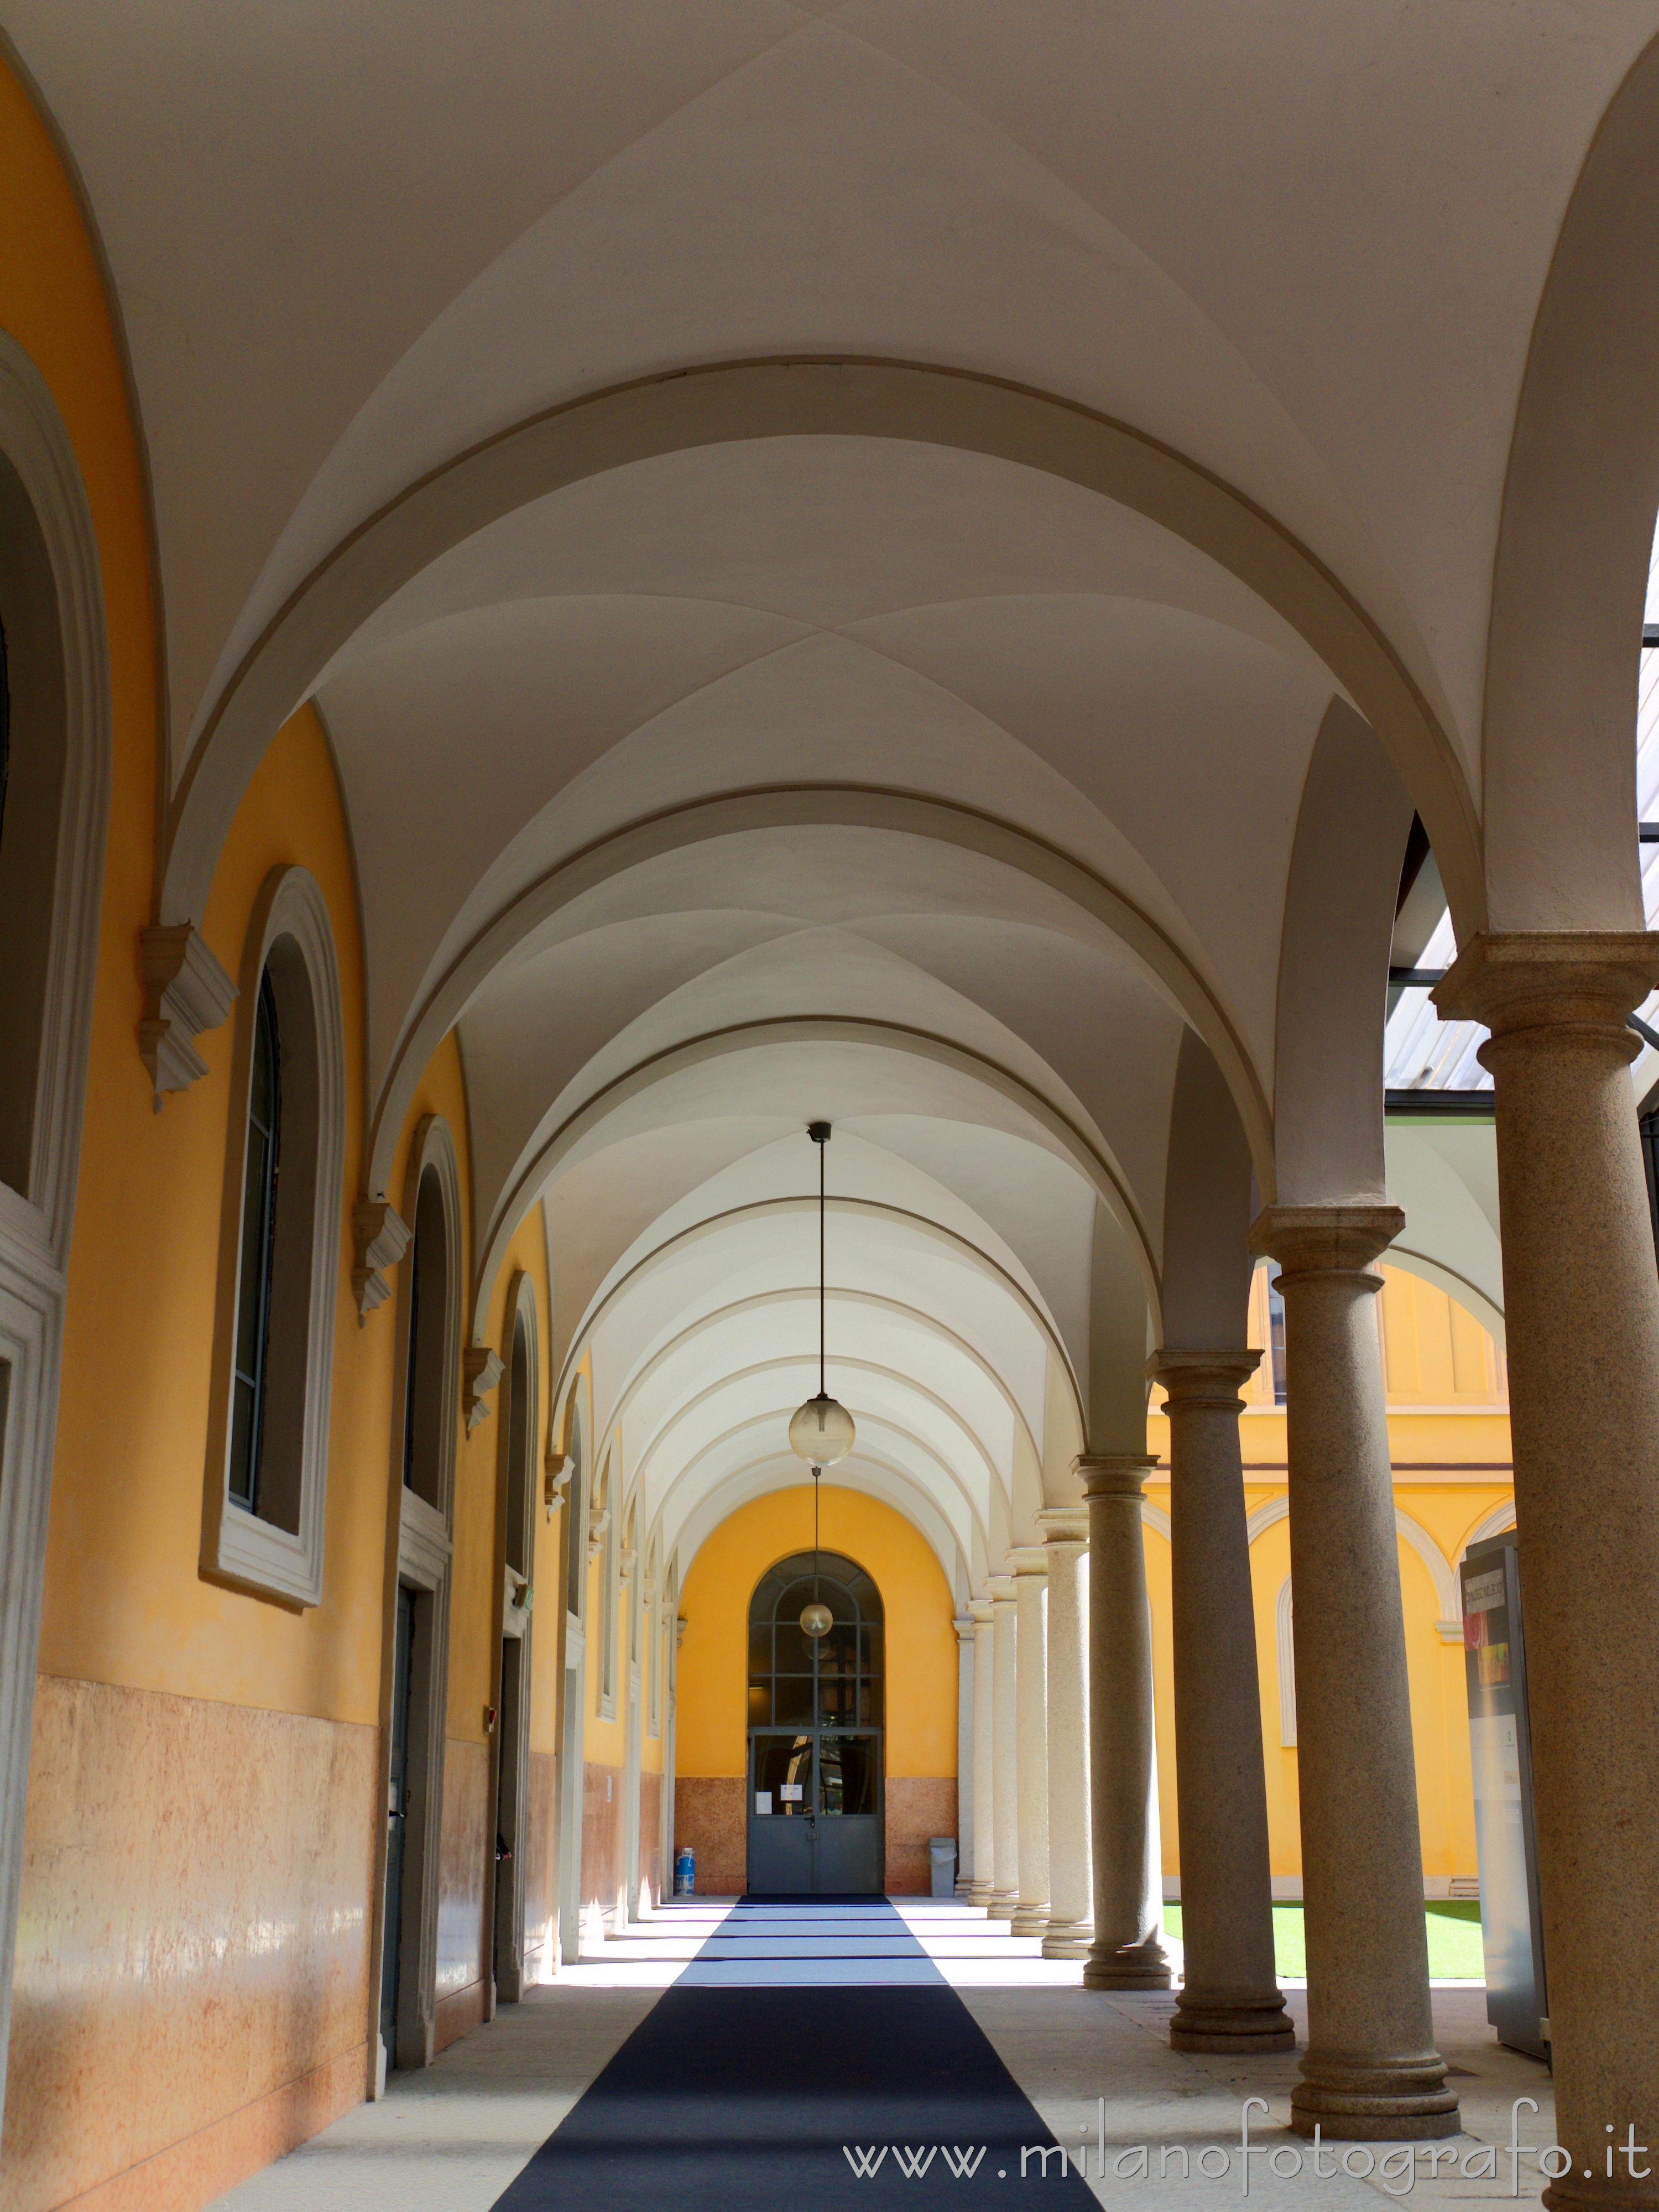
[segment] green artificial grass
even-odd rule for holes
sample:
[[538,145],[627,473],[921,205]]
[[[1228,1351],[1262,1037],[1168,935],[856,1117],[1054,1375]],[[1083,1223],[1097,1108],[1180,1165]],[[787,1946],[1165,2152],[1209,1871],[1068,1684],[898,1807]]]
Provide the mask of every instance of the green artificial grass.
[[[1471,1899],[1428,1901],[1425,1907],[1430,1975],[1432,1979],[1482,1979],[1485,1972],[1479,1903]],[[1273,1906],[1276,1972],[1296,1980],[1306,1978],[1306,1961],[1302,1905],[1298,1902],[1278,1902]],[[1164,1906],[1164,1922],[1177,1939],[1182,1935],[1182,1908],[1173,1902]]]

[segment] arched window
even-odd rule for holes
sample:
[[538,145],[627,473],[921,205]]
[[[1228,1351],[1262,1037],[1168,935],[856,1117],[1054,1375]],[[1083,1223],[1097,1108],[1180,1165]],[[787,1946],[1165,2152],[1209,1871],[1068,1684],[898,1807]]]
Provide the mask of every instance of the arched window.
[[567,1488],[566,1521],[568,1529],[566,1603],[568,1613],[580,1621],[583,1617],[588,1548],[586,1532],[586,1484],[583,1455],[581,1419],[579,1408],[572,1416],[569,1449],[572,1470]]
[[33,504],[15,471],[0,458],[0,1062],[7,1072],[0,1088],[0,1180],[25,1197],[35,1197],[39,1176],[36,1158],[40,1098],[66,750],[62,646],[50,562]]
[[[749,1708],[750,1727],[881,1728],[884,1705],[884,1610],[878,1587],[866,1571],[851,1560],[825,1551],[817,1557],[807,1552],[781,1561],[762,1577],[750,1603]],[[812,1639],[801,1629],[799,1616],[815,1594],[831,1613],[833,1625],[823,1636]]]
[[249,1106],[241,1233],[241,1279],[238,1297],[237,1340],[234,1370],[232,1431],[228,1480],[229,1497],[257,1513],[261,1506],[260,1475],[268,1395],[270,1332],[276,1196],[280,1169],[281,1124],[280,1043],[275,992],[268,972],[262,980],[258,1003]]
[[226,1228],[220,1279],[226,1314],[221,1437],[210,1477],[203,1563],[205,1572],[291,1603],[316,1604],[321,1594],[329,1421],[343,1190],[345,1082],[343,1026],[330,921],[319,887],[303,868],[274,870],[257,902],[240,988],[234,1080],[240,1105],[227,1165]]
[[446,1341],[449,1333],[449,1227],[442,1186],[436,1165],[428,1165],[420,1176],[410,1248],[406,1259],[409,1284],[404,1430],[404,1480],[405,1486],[436,1510],[442,1511],[447,1449],[446,1423],[453,1418],[448,1384],[452,1358]]

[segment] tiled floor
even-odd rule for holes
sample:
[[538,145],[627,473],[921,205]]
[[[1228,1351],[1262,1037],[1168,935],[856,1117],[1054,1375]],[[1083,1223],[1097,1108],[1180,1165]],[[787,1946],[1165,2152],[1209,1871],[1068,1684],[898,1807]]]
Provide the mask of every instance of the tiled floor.
[[[1467,2134],[1438,2149],[1437,2176],[1420,2149],[1410,2179],[1311,2172],[1311,2153],[1285,2129],[1296,2055],[1243,2062],[1173,2053],[1164,2034],[1173,1997],[1083,1991],[1075,1962],[1043,1961],[1035,1940],[1013,1939],[975,1909],[954,1902],[897,1901],[906,1934],[843,1906],[755,1907],[701,1900],[665,1909],[623,1937],[592,1945],[581,1960],[417,2074],[394,2076],[386,2099],[352,2112],[308,2145],[219,2200],[230,2212],[486,2212],[667,1986],[893,1986],[945,1981],[955,1989],[1059,2142],[1076,2145],[1098,2197],[1115,2204],[1152,2192],[1170,2205],[1222,2204],[1241,2191],[1240,2120],[1245,2099],[1261,2097],[1268,2110],[1251,2112],[1251,2138],[1285,2154],[1275,2175],[1265,2157],[1251,2160],[1250,2197],[1270,2207],[1304,2208],[1311,2191],[1334,2212],[1381,2212],[1382,2196],[1491,2200],[1510,2197],[1510,2160],[1501,2153],[1488,2179],[1480,2147],[1509,2142],[1513,2100],[1535,2097],[1542,2110],[1521,2113],[1522,2142],[1553,2141],[1548,2073],[1494,2043],[1478,1988],[1437,1988],[1434,2010],[1440,2048],[1455,2070]],[[1522,2161],[1519,2194],[1535,2199],[1540,2182],[1534,2162]],[[1286,1992],[1300,2030],[1305,2023],[1305,1993]],[[1134,2145],[1148,2145],[1148,2178],[1139,2179]],[[1291,2148],[1304,2150],[1304,2172],[1286,2177]],[[1213,2179],[1194,2170],[1206,2145]],[[1193,2170],[1181,2179],[1181,2146]],[[1217,2154],[1231,2146],[1224,2174]]]

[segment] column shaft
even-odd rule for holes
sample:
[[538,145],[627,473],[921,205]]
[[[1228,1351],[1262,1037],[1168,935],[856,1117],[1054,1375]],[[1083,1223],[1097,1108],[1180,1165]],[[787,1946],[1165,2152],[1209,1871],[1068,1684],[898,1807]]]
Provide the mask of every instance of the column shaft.
[[1659,2143],[1659,1922],[1633,1902],[1659,1898],[1659,1705],[1653,1691],[1654,1622],[1659,1613],[1659,1279],[1628,1066],[1638,1047],[1625,1019],[1659,978],[1659,937],[1632,934],[1476,937],[1434,995],[1443,1011],[1482,1020],[1493,1032],[1480,1055],[1493,1074],[1518,1544],[1523,1586],[1538,1861],[1542,1899],[1557,2140],[1573,2154],[1571,2171],[1543,2192],[1552,2208],[1659,2206],[1659,2156],[1606,2158],[1609,2144]]
[[957,1869],[954,1893],[963,1900],[971,1897],[973,1879],[974,1791],[974,1678],[975,1626],[971,1617],[963,1616],[953,1621],[958,1641],[957,1838]]
[[1018,1904],[1009,1931],[1019,1936],[1042,1936],[1048,1927],[1049,1869],[1046,1622],[1045,1602],[1047,1554],[1041,1547],[1011,1551],[1007,1561],[1015,1576],[1017,1629],[1017,1843],[1018,1880]]
[[1275,1977],[1268,1838],[1255,1623],[1238,1428],[1239,1389],[1259,1361],[1259,1352],[1164,1350],[1155,1355],[1150,1370],[1167,1389],[1170,1421],[1176,1765],[1184,1980],[1170,2038],[1177,2049],[1216,2052],[1293,2049],[1295,2038]]
[[1369,1265],[1404,1224],[1397,1207],[1269,1208],[1251,1228],[1252,1246],[1279,1259],[1285,1312],[1287,1425],[1304,1917],[1309,1978],[1309,2041],[1291,2105],[1291,2125],[1304,2134],[1369,2140],[1433,2137],[1458,2131],[1458,2108],[1434,2040],[1429,1996],[1420,1840],[1382,1362],[1374,1301],[1382,1279]]
[[1154,1461],[1143,1455],[1086,1455],[1078,1462],[1090,1513],[1090,1734],[1093,1842],[1094,1934],[1084,1973],[1085,1986],[1097,1988],[1168,1988],[1171,1972],[1161,1940],[1161,1870],[1153,1863],[1158,1831],[1151,1797],[1155,1780],[1152,1658],[1140,1511],[1142,1485]]
[[994,1614],[993,1739],[993,1845],[994,1885],[988,1909],[991,1917],[1011,1921],[1018,1902],[1018,1811],[1017,1624],[1014,1577],[999,1575],[988,1580]]
[[1087,1572],[1086,1510],[1055,1507],[1037,1515],[1047,1540],[1048,1820],[1049,1910],[1042,1949],[1046,1957],[1086,1958],[1093,1931],[1089,1801],[1089,1741],[1084,1606]]
[[994,1631],[992,1603],[988,1598],[970,1600],[968,1610],[975,1624],[974,1662],[974,1853],[970,1898],[975,1905],[989,1908],[994,1888]]

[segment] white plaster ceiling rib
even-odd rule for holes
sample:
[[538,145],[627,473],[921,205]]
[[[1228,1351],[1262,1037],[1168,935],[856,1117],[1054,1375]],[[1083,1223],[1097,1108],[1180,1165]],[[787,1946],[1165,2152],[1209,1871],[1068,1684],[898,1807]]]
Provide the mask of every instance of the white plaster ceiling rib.
[[[708,1115],[791,1118],[817,1092],[805,1117],[946,1110],[1005,1130],[1027,1122],[959,1078],[988,1069],[1004,1101],[1036,1098],[1105,1162],[1146,1222],[1156,1218],[1167,1143],[1167,1086],[1182,1028],[1163,1000],[1115,966],[1003,916],[947,915],[888,918],[858,927],[757,930],[754,915],[684,913],[671,900],[659,917],[577,942],[497,981],[464,1021],[459,1036],[473,1108],[473,1170],[481,1229],[554,1134],[601,1097],[618,1100],[606,1144],[635,1140],[647,1127],[629,1097],[644,1070],[667,1066],[674,1052],[755,1051],[730,1072],[730,1097],[688,1076],[652,1094],[661,1114],[711,1127]],[[659,1171],[638,1185],[635,1210],[668,1197]],[[865,1080],[860,1092],[835,1065],[838,1042]],[[592,1143],[579,1146],[565,1171],[593,1157]],[[924,1073],[918,1054],[957,1072]],[[948,1042],[956,1060],[934,1051],[928,1040]],[[739,949],[721,958],[730,932]],[[866,1048],[891,1044],[885,1060]]]
[[[840,1486],[880,1500],[910,1522],[932,1548],[954,1593],[964,1597],[971,1577],[972,1532],[959,1532],[935,1500],[905,1469],[856,1454],[833,1470],[831,1479]],[[661,1511],[656,1524],[665,1556],[678,1555],[681,1584],[705,1539],[733,1513],[755,1498],[811,1480],[803,1467],[766,1455],[725,1477],[694,1501],[677,1500],[677,1512]]]
[[[1103,588],[915,599],[861,623],[834,628],[726,605],[620,593],[513,602],[430,624],[354,664],[316,695],[334,733],[360,851],[368,952],[373,1079],[378,1081],[401,1022],[483,928],[563,860],[643,817],[720,793],[796,782],[905,790],[1004,819],[1109,882],[1204,974],[1258,1056],[1270,1054],[1276,972],[1270,952],[1287,852],[1285,823],[1332,692],[1328,672],[1228,623]],[[1188,762],[1179,808],[1162,769],[1174,750]],[[1249,853],[1250,866],[1216,864],[1217,850]]]
[[1273,1182],[1271,1124],[1266,1084],[1247,1053],[1225,1009],[1161,932],[1115,890],[1053,849],[975,812],[900,793],[807,787],[708,799],[636,824],[570,860],[527,892],[475,941],[407,1024],[374,1109],[367,1176],[371,1192],[382,1189],[415,1085],[438,1045],[501,966],[556,929],[560,915],[629,872],[669,854],[766,830],[842,829],[923,841],[981,863],[994,863],[1033,890],[1082,940],[1110,946],[1195,1029],[1212,1051],[1234,1094],[1265,1193]]
[[[638,1357],[604,1410],[604,1427],[613,1427],[626,1419],[635,1398],[665,1363],[734,1318],[756,1312],[773,1312],[781,1305],[817,1305],[817,1286],[793,1282],[719,1306]],[[684,1231],[630,1270],[582,1320],[560,1379],[560,1395],[581,1350],[643,1275],[678,1249],[727,1231],[741,1218],[752,1218],[757,1212],[804,1214],[811,1199],[761,1199],[757,1205]],[[921,1306],[837,1282],[833,1293],[838,1305],[866,1305],[873,1312],[917,1320],[946,1347],[980,1372],[1009,1407],[1009,1414],[1033,1453],[1042,1449],[1018,1398],[981,1350]],[[1080,1425],[1083,1408],[1067,1349],[1034,1297],[983,1254],[971,1250],[971,1261],[992,1271],[1030,1327],[1039,1330],[1066,1375]],[[908,1218],[924,1234],[949,1240],[949,1231],[917,1213]],[[836,1199],[837,1212],[879,1212],[865,1199]]]
[[896,362],[801,360],[713,364],[581,399],[505,433],[416,484],[361,530],[295,592],[247,657],[195,748],[175,805],[161,904],[167,919],[198,915],[223,837],[246,783],[271,734],[364,620],[435,558],[501,516],[562,486],[657,453],[766,437],[861,436],[956,447],[1077,483],[1166,526],[1237,575],[1306,639],[1392,753],[1431,835],[1455,911],[1471,927],[1483,913],[1474,806],[1442,721],[1375,619],[1285,530],[1224,483],[1127,425],[985,377]]
[[[986,1543],[986,1522],[952,1469],[921,1440],[912,1437],[890,1420],[867,1423],[870,1434],[855,1446],[848,1462],[887,1476],[893,1488],[927,1498],[947,1522],[964,1551],[970,1551],[975,1537]],[[666,1528],[672,1528],[702,1493],[751,1467],[766,1463],[782,1471],[787,1468],[787,1455],[779,1455],[775,1443],[776,1421],[757,1417],[714,1439],[680,1467],[662,1494],[661,1507]],[[811,1479],[798,1462],[789,1474]],[[786,1424],[793,1407],[774,1409]]]
[[[860,1432],[890,1429],[951,1468],[958,1486],[984,1520],[993,1495],[1011,1498],[1012,1470],[999,1464],[990,1447],[934,1392],[878,1362],[840,1357],[836,1360],[836,1375],[859,1378],[849,1388],[860,1402]],[[757,1365],[728,1370],[702,1390],[683,1398],[629,1455],[634,1478],[649,1501],[667,1486],[657,1479],[658,1464],[689,1464],[703,1445],[694,1442],[695,1431],[743,1407],[738,1424],[729,1422],[714,1434],[721,1438],[754,1423],[787,1427],[791,1413],[811,1391],[817,1361],[809,1355],[798,1353]],[[939,1438],[928,1437],[918,1422],[930,1414],[981,1474],[976,1483],[956,1473],[957,1460]],[[902,1407],[914,1400],[916,1418],[906,1419]]]
[[1139,1205],[1097,1135],[1078,1127],[1006,1071],[943,1038],[925,1036],[877,1024],[807,1019],[748,1025],[689,1042],[620,1078],[550,1134],[498,1203],[481,1245],[476,1274],[474,1333],[482,1328],[494,1279],[516,1228],[567,1160],[606,1140],[606,1123],[625,1109],[650,1114],[655,1103],[649,1095],[686,1076],[706,1082],[713,1071],[723,1080],[722,1061],[761,1049],[833,1037],[838,1055],[863,1044],[885,1056],[914,1059],[1004,1104],[1045,1148],[1066,1159],[1123,1227],[1139,1262],[1150,1305],[1156,1315],[1159,1303],[1158,1255]]

